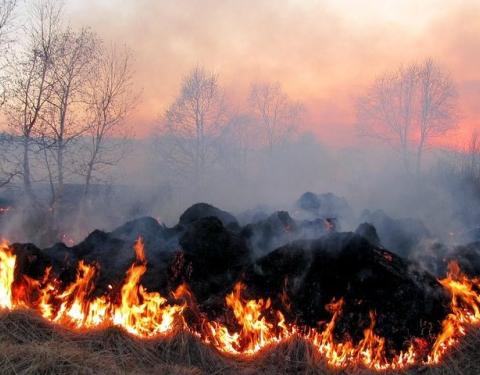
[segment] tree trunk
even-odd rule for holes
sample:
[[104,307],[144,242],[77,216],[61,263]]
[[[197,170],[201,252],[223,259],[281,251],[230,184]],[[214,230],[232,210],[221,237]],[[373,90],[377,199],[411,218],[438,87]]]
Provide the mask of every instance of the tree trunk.
[[90,191],[91,180],[93,167],[93,163],[90,162],[88,165],[88,168],[85,180],[84,191],[84,200],[86,199]]
[[64,150],[63,142],[64,141],[60,140],[57,152],[57,158],[58,162],[57,167],[58,178],[57,195],[57,200],[59,204],[61,200],[63,195],[64,183],[64,176],[63,159],[64,155],[63,154],[63,148]]
[[33,201],[33,192],[31,182],[29,153],[30,137],[25,135],[23,143],[24,152],[23,157],[23,178],[24,192],[27,198],[30,202]]
[[52,208],[53,210],[54,224],[55,230],[58,230],[61,217],[61,211],[63,203],[64,181],[63,156],[63,150],[64,146],[63,144],[63,140],[59,140],[57,152],[57,171],[58,177],[57,186],[54,203]]
[[410,169],[410,159],[408,143],[405,140],[405,138],[401,138],[401,157],[405,170],[406,175],[410,175],[411,170]]
[[421,171],[421,165],[422,161],[423,151],[425,140],[425,136],[423,135],[421,135],[419,143],[417,150],[416,165],[416,172],[417,176],[419,176]]

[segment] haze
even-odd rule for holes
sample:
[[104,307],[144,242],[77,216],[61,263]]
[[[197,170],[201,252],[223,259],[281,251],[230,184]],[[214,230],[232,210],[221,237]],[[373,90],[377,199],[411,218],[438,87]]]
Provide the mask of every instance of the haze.
[[251,82],[260,80],[279,81],[290,96],[303,102],[307,110],[303,127],[314,132],[322,142],[338,145],[350,145],[355,139],[353,98],[377,76],[387,69],[431,57],[447,69],[456,83],[460,98],[460,120],[458,128],[436,142],[445,145],[461,146],[479,124],[480,80],[480,2],[473,0],[468,1],[442,0],[414,1],[228,1],[84,0],[68,0],[67,7],[72,22],[79,25],[89,25],[104,38],[129,45],[135,52],[135,85],[143,90],[142,101],[130,120],[135,126],[135,133],[141,137],[148,135],[163,112],[174,99],[180,87],[182,77],[197,63],[217,72],[235,105],[242,106]]

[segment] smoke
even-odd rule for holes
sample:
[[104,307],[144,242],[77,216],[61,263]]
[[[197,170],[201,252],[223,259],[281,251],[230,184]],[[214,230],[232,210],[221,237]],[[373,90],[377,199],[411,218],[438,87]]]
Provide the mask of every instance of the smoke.
[[280,4],[267,1],[247,2],[178,1],[174,3],[150,0],[123,2],[122,1],[68,1],[72,22],[77,25],[89,25],[106,39],[124,42],[135,50],[136,71],[135,84],[144,91],[143,101],[134,117],[137,133],[143,136],[148,134],[157,118],[173,100],[179,87],[180,78],[198,63],[217,72],[237,102],[241,103],[251,83],[257,81],[281,81],[290,96],[305,103],[308,111],[305,127],[328,142],[342,145],[354,143],[352,98],[356,92],[385,70],[430,56],[442,63],[452,73],[459,85],[462,104],[464,128],[456,142],[464,140],[478,122],[479,56],[478,40],[480,7],[476,1],[453,2],[448,4],[434,0],[422,2],[407,1],[399,3],[326,1],[310,2],[287,1]]
[[[453,174],[452,169],[458,158],[455,152],[429,150],[423,173],[419,176],[406,173],[399,156],[390,149],[360,139],[357,145],[341,149],[320,143],[312,134],[299,134],[270,150],[263,148],[250,149],[244,161],[222,155],[229,163],[220,161],[206,171],[205,184],[199,189],[191,179],[179,176],[157,152],[158,139],[133,140],[129,155],[109,171],[110,180],[93,186],[88,204],[82,204],[82,180],[72,180],[65,188],[65,203],[60,228],[52,228],[53,220],[44,210],[33,211],[25,205],[19,185],[12,185],[1,195],[6,199],[4,205],[14,206],[10,211],[0,216],[2,235],[14,242],[32,242],[45,248],[58,240],[70,245],[80,242],[91,232],[97,229],[109,232],[132,219],[149,216],[170,227],[178,223],[180,215],[195,202],[206,202],[234,214],[241,226],[257,222],[249,238],[251,248],[257,257],[296,239],[317,238],[327,232],[325,219],[334,218],[338,231],[354,231],[361,223],[368,222],[375,226],[381,245],[402,256],[416,261],[436,274],[442,273],[436,261],[455,251],[456,245],[469,243],[478,239],[479,197],[468,182]],[[317,194],[334,193],[321,196],[320,208],[312,211],[300,204],[299,199],[306,191]],[[37,183],[37,196],[47,203],[49,194],[48,184]],[[275,212],[287,210],[289,217]]]
[[[455,163],[454,152],[439,149],[444,140],[435,140],[435,148],[430,150],[421,177],[406,173],[398,155],[388,146],[359,139],[354,129],[353,97],[362,92],[362,87],[384,70],[423,57],[416,54],[420,45],[425,54],[439,59],[452,73],[459,86],[463,108],[460,136],[464,137],[476,116],[475,96],[478,91],[478,48],[474,48],[478,40],[478,4],[471,3],[439,9],[435,1],[422,5],[421,13],[411,4],[403,5],[391,20],[382,9],[357,8],[362,17],[355,19],[342,3],[325,2],[314,5],[284,3],[258,2],[254,11],[249,3],[178,2],[174,4],[144,0],[119,6],[114,2],[67,2],[71,24],[90,25],[102,38],[122,41],[135,48],[135,87],[143,89],[143,100],[129,120],[140,137],[132,140],[127,157],[104,172],[109,178],[96,185],[87,205],[80,204],[81,181],[72,174],[65,189],[66,202],[58,240],[77,242],[94,229],[111,230],[134,217],[151,216],[170,226],[175,225],[181,213],[195,202],[207,202],[235,214],[242,224],[268,216],[276,211],[285,210],[296,220],[310,219],[295,204],[302,194],[309,191],[319,194],[331,192],[347,201],[352,213],[339,219],[342,230],[354,231],[363,221],[375,221],[383,245],[396,247],[398,252],[405,252],[398,239],[388,237],[388,221],[408,238],[426,232],[406,247],[428,252],[433,241],[444,243],[467,242],[477,239],[475,230],[479,217],[478,194],[469,183],[451,173],[450,163]],[[182,175],[160,154],[165,136],[151,134],[161,115],[178,93],[181,76],[198,63],[217,72],[232,108],[242,112],[248,88],[255,80],[280,81],[289,97],[303,102],[307,110],[296,135],[268,150],[257,145],[251,136],[243,149],[225,142],[213,165],[204,173],[202,186]],[[27,219],[20,184],[18,180],[2,194],[13,202],[14,208],[0,219],[3,234],[14,241],[52,242],[48,219],[42,210]],[[35,170],[39,197],[48,202],[48,180]],[[442,35],[442,43],[429,43],[437,35]],[[460,23],[466,27],[452,27]]]

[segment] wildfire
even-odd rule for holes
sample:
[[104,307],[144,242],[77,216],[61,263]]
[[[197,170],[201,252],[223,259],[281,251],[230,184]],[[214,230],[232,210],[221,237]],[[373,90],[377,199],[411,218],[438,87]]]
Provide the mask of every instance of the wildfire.
[[376,316],[374,312],[370,312],[370,323],[364,331],[362,339],[357,342],[347,339],[343,342],[335,339],[334,330],[343,310],[344,300],[339,299],[327,305],[326,309],[332,317],[319,329],[301,327],[286,322],[283,312],[274,308],[270,299],[245,299],[246,284],[238,283],[225,299],[225,304],[231,311],[234,321],[229,324],[218,321],[210,321],[201,313],[197,314],[201,324],[190,326],[184,319],[185,310],[199,311],[187,285],[183,285],[166,297],[157,292],[147,291],[140,282],[147,269],[143,240],[139,238],[134,246],[135,260],[128,270],[119,289],[110,288],[106,294],[96,295],[96,282],[99,272],[98,265],[79,262],[74,280],[66,286],[56,278],[48,267],[40,280],[35,280],[23,275],[15,276],[16,257],[6,241],[0,242],[0,308],[10,310],[22,308],[33,309],[47,320],[77,330],[82,330],[113,326],[117,326],[136,336],[147,338],[170,334],[176,329],[187,329],[221,352],[232,355],[251,356],[265,348],[295,336],[300,337],[309,342],[331,367],[342,368],[353,366],[361,366],[376,370],[400,369],[416,365],[434,365],[439,363],[447,351],[464,336],[469,325],[476,324],[480,322],[480,279],[466,277],[461,272],[457,263],[450,263],[447,278],[438,281],[451,295],[451,311],[442,324],[442,330],[426,355],[426,340],[416,337],[407,345],[407,349],[393,356],[386,355],[386,340],[375,333]]
[[461,272],[459,265],[455,262],[450,262],[447,278],[439,281],[452,295],[451,305],[451,312],[442,323],[442,332],[438,337],[433,347],[432,352],[428,359],[430,363],[438,364],[442,356],[450,347],[457,343],[458,339],[466,334],[466,326],[480,323],[480,280],[477,278],[470,279]]
[[335,342],[333,335],[336,322],[341,313],[344,301],[340,300],[336,303],[329,304],[329,309],[333,312],[333,316],[323,332],[310,331],[308,337],[320,353],[325,356],[328,364],[335,367],[345,367],[351,364],[361,364],[366,367],[378,370],[394,369],[403,368],[409,365],[415,365],[416,353],[412,344],[406,352],[401,352],[390,361],[386,358],[385,351],[385,339],[375,334],[374,329],[376,320],[374,312],[370,312],[370,324],[368,328],[364,330],[364,336],[359,343],[355,344],[351,341],[339,342]]
[[238,332],[230,333],[226,326],[217,322],[207,322],[207,326],[209,330],[206,341],[211,343],[220,350],[226,353],[247,355],[256,353],[268,345],[281,341],[294,334],[292,327],[287,327],[283,314],[279,311],[274,311],[274,322],[268,321],[266,313],[271,313],[271,299],[247,300],[243,300],[241,295],[246,287],[241,283],[237,283],[234,288],[234,291],[226,297],[226,305],[231,308],[238,324],[239,328]]
[[142,240],[140,238],[134,245],[136,260],[128,270],[119,295],[110,295],[94,296],[96,279],[98,272],[98,267],[79,261],[75,280],[64,288],[60,281],[51,276],[51,270],[47,269],[44,278],[39,281],[23,276],[18,282],[14,284],[15,255],[11,254],[6,243],[0,247],[0,306],[4,308],[28,307],[36,310],[47,320],[75,329],[87,329],[99,327],[118,326],[137,336],[148,337],[159,335],[174,329],[177,324],[183,325],[182,311],[186,306],[174,304],[170,305],[165,298],[156,292],[148,292],[140,283],[140,279],[147,270]]
[[0,244],[0,307],[9,309],[13,307],[12,298],[12,289],[11,287],[14,281],[14,273],[16,258],[11,252],[6,241],[2,241]]
[[[339,368],[360,364],[366,367],[380,370],[400,368],[415,364],[416,355],[413,344],[406,352],[402,352],[389,362],[385,355],[385,339],[374,334],[375,318],[374,312],[370,314],[371,322],[369,328],[364,331],[364,338],[356,345],[352,341],[340,342],[335,342],[333,333],[344,303],[343,299],[333,302],[325,307],[333,314],[331,319],[325,326],[323,331],[318,331],[314,329],[302,329],[294,325],[287,324],[282,313],[271,309],[271,301],[262,299],[256,300],[242,300],[241,293],[246,287],[239,282],[235,287],[233,292],[226,297],[226,304],[232,309],[239,327],[238,331],[230,333],[227,327],[217,322],[207,322],[211,335],[205,341],[213,344],[216,348],[225,353],[239,355],[252,355],[266,347],[284,340],[296,335],[305,338],[324,357],[329,365]],[[273,316],[273,320],[267,320],[266,316]]]

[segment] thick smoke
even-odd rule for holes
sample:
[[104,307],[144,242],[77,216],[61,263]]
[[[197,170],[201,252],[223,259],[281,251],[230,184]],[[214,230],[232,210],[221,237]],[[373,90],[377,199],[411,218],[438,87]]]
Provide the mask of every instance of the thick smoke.
[[[80,185],[70,184],[66,189],[69,211],[62,226],[67,240],[79,241],[94,229],[110,230],[135,217],[151,216],[168,225],[174,225],[182,212],[196,202],[206,202],[233,213],[242,224],[266,218],[277,211],[286,211],[296,220],[307,220],[316,217],[332,218],[337,221],[338,229],[345,231],[353,230],[364,221],[374,224],[384,245],[406,256],[412,248],[419,249],[425,246],[426,240],[447,243],[468,243],[475,239],[475,224],[479,214],[475,192],[457,178],[453,180],[450,165],[456,159],[444,152],[431,152],[424,173],[419,177],[406,174],[399,160],[394,153],[371,144],[341,149],[324,146],[311,136],[305,135],[280,145],[270,154],[261,149],[251,151],[245,164],[236,165],[234,160],[228,165],[219,164],[207,172],[206,184],[199,190],[186,180],[179,179],[174,170],[155,154],[156,140],[135,141],[130,155],[112,170],[113,174],[111,183],[98,185],[89,206],[79,208]],[[4,234],[14,240],[38,242],[44,216],[29,224],[37,229],[33,233],[26,232],[23,220],[20,188],[12,187],[4,192],[5,204],[13,203],[13,209],[2,217]],[[317,194],[334,193],[330,200],[325,198],[318,212],[299,209],[297,200],[308,190]],[[48,197],[48,187],[45,183],[43,187]]]

